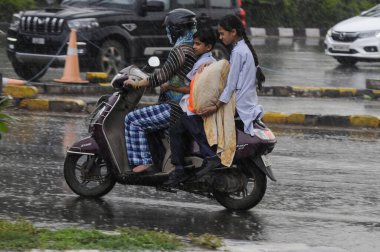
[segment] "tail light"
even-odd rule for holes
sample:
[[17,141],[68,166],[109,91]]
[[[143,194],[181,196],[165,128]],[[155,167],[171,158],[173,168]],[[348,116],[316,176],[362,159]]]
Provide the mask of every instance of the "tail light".
[[254,129],[254,132],[256,136],[262,140],[275,140],[275,137],[272,131],[268,129],[263,130],[259,129]]
[[245,29],[246,25],[246,19],[245,19],[246,17],[246,13],[244,9],[240,8],[239,14],[242,21],[242,23]]
[[244,27],[245,29],[246,25],[246,13],[244,9],[242,7],[242,0],[238,0],[237,3],[238,1],[239,12],[239,16],[241,20]]

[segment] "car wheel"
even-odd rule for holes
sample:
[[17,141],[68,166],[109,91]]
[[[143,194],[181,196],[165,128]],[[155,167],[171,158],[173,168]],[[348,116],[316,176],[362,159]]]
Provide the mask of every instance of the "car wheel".
[[28,81],[36,81],[42,77],[43,77],[47,70],[48,69],[43,69],[46,67],[40,65],[28,63],[22,63],[16,60],[17,61],[12,61],[12,65],[16,74],[23,79],[27,80]]
[[108,74],[110,79],[111,78],[118,73],[121,69],[125,67],[126,63],[125,50],[123,46],[120,42],[113,40],[106,40],[101,46],[100,51],[97,58],[97,69]]
[[357,59],[349,57],[337,57],[336,59],[341,65],[346,66],[354,66],[358,61]]
[[226,59],[229,60],[229,53],[227,49],[224,45],[220,43],[216,43],[212,52],[213,56],[216,60]]

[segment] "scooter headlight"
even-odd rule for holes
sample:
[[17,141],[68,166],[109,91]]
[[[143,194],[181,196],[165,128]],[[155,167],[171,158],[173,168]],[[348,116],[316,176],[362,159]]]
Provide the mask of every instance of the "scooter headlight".
[[91,132],[96,124],[100,124],[100,118],[102,115],[102,114],[106,108],[105,104],[103,103],[98,107],[99,108],[95,110],[90,118],[89,128],[89,132]]

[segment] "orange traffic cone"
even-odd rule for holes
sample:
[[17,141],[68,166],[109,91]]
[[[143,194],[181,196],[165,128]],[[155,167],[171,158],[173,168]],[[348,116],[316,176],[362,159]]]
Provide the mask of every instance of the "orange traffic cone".
[[79,64],[77,48],[77,42],[76,31],[75,29],[71,29],[69,44],[69,46],[67,52],[63,76],[59,79],[54,79],[55,82],[68,83],[87,83],[89,82],[80,78]]
[[2,78],[2,82],[4,86],[8,85],[17,86],[22,86],[26,84],[26,81],[24,80],[12,79],[6,78]]

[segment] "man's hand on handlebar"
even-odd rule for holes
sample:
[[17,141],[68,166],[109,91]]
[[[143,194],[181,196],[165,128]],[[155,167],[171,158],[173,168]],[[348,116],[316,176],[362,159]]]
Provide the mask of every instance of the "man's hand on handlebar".
[[137,89],[138,88],[147,87],[149,85],[149,81],[147,79],[143,79],[139,81],[138,80],[128,79],[123,82],[123,87],[126,88],[129,86],[130,86]]

